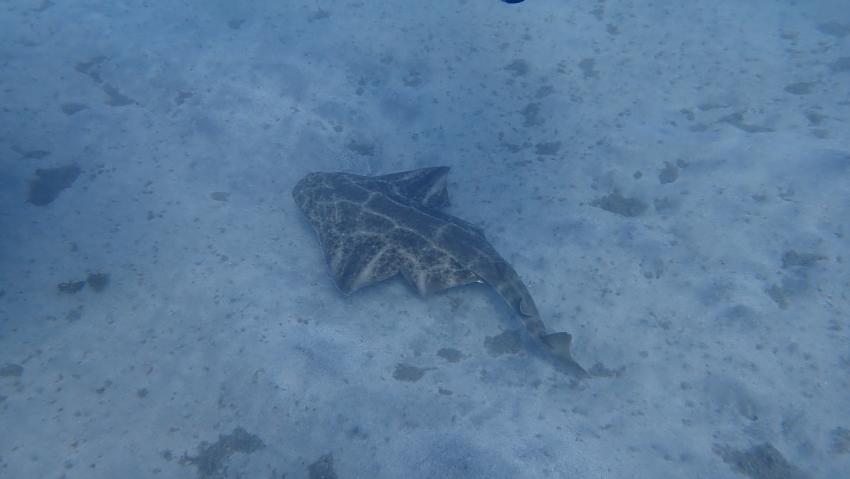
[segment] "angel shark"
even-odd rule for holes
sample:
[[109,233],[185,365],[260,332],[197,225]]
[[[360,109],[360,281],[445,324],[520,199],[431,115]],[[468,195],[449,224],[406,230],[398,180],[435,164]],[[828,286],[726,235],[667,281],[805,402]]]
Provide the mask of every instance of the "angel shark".
[[487,240],[482,230],[441,210],[449,204],[447,185],[448,167],[442,166],[371,177],[344,173],[311,173],[299,181],[293,189],[294,200],[316,232],[332,276],[338,288],[347,295],[367,286],[400,274],[423,296],[457,286],[478,282],[489,284],[519,317],[529,336],[540,346],[539,350],[561,370],[578,377],[588,377],[587,372],[570,356],[571,335],[565,332],[547,333],[531,294],[510,264],[504,260]]

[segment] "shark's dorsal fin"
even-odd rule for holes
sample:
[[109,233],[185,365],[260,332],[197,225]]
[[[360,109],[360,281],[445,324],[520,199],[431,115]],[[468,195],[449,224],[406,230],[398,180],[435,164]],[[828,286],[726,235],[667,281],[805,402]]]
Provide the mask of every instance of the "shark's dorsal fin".
[[439,210],[449,205],[449,199],[447,185],[447,178],[450,168],[444,166],[432,167],[385,175],[379,176],[374,179],[390,183],[395,193],[428,208]]

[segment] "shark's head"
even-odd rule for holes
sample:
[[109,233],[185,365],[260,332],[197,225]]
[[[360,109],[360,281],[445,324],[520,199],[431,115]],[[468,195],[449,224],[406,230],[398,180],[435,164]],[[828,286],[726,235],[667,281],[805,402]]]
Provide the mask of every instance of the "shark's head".
[[328,173],[310,173],[300,180],[295,186],[292,191],[293,198],[300,209],[303,211],[309,206],[311,199],[315,197],[317,192],[322,186],[326,184]]

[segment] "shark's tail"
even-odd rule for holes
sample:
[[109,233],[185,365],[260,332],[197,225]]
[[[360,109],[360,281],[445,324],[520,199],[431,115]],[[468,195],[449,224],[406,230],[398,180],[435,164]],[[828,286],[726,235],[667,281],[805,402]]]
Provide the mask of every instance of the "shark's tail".
[[540,335],[541,342],[548,348],[548,352],[554,357],[558,366],[562,368],[567,372],[581,378],[589,378],[590,374],[573,359],[570,351],[571,347],[572,336],[569,333],[563,332]]

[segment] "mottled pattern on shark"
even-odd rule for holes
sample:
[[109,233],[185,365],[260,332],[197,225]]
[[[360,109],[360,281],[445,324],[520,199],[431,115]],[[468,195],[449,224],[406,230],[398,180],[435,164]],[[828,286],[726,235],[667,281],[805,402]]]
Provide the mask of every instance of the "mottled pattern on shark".
[[520,318],[529,335],[543,346],[542,351],[567,372],[583,377],[588,375],[572,358],[570,352],[571,336],[567,333],[547,333],[536,306],[528,290],[511,265],[504,260],[487,240],[482,230],[441,210],[449,204],[447,185],[448,167],[433,167],[373,177],[342,173],[311,173],[297,183],[293,191],[294,200],[316,232],[332,276],[338,288],[346,295],[365,287],[400,274],[423,296],[457,286],[481,281],[493,287]]

